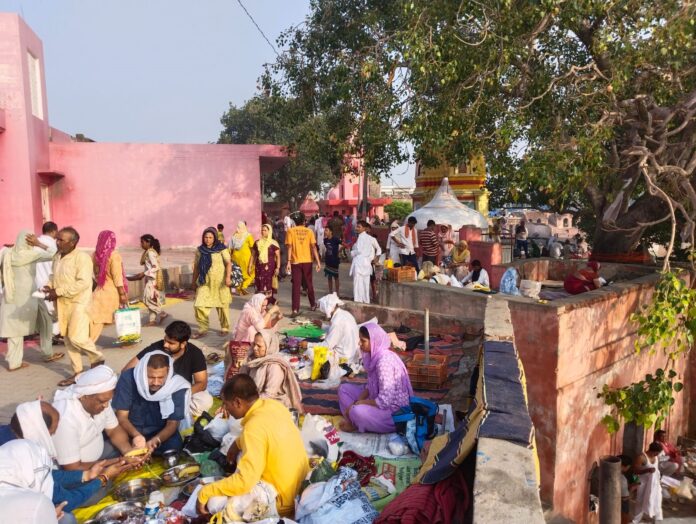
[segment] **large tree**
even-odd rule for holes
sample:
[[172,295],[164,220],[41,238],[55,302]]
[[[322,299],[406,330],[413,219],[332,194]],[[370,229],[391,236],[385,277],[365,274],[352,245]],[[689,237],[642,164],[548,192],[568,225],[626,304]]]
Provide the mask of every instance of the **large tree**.
[[335,183],[340,176],[342,169],[342,151],[328,130],[328,126],[341,127],[331,121],[341,117],[335,111],[321,114],[309,114],[298,108],[296,100],[276,96],[270,93],[253,97],[241,107],[231,105],[221,119],[223,129],[217,143],[236,144],[252,144],[271,143],[285,146],[290,158],[287,164],[277,172],[265,174],[263,178],[264,194],[282,202],[287,202],[292,210],[297,210],[304,199],[311,192],[318,192],[326,183]]
[[363,151],[368,171],[378,174],[404,155],[400,145],[411,141],[417,157],[428,165],[445,159],[454,165],[477,151],[486,155],[490,171],[507,182],[510,193],[547,195],[550,206],[589,209],[596,219],[594,247],[597,252],[612,253],[633,250],[648,226],[665,221],[681,227],[684,238],[691,239],[696,211],[696,119],[695,3],[690,0],[544,0],[540,1],[420,0],[313,0],[305,23],[286,32],[279,42],[286,47],[271,72],[279,93],[295,98],[308,115],[339,107],[348,116],[329,132],[352,136],[352,146]]

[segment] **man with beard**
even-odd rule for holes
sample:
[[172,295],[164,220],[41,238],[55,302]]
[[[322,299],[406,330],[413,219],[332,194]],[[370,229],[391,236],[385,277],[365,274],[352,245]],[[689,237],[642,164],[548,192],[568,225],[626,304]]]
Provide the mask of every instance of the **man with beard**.
[[157,455],[171,449],[181,449],[183,444],[178,429],[181,421],[187,419],[191,384],[182,377],[174,373],[172,357],[161,351],[152,351],[144,356],[134,368],[123,371],[117,383],[112,405],[120,425],[124,428],[136,446],[141,445]]

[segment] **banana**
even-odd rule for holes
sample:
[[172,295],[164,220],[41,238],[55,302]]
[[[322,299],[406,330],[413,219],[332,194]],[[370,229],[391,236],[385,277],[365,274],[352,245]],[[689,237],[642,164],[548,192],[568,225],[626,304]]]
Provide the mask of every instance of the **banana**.
[[148,453],[148,448],[140,448],[138,449],[134,449],[128,452],[123,456],[127,457],[135,457],[144,455]]
[[187,477],[200,472],[200,466],[198,465],[193,465],[182,469],[179,473],[179,477]]

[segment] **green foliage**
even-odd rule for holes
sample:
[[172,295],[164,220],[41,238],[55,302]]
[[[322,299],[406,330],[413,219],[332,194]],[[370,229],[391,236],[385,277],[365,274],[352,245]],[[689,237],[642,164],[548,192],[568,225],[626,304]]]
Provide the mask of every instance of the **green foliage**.
[[689,161],[696,150],[694,113],[696,85],[695,33],[696,4],[682,0],[559,0],[494,2],[434,0],[312,0],[311,11],[304,23],[287,31],[278,43],[286,50],[268,72],[269,83],[280,93],[296,100],[308,115],[340,108],[345,118],[334,121],[333,134],[350,138],[350,149],[363,152],[368,172],[379,175],[404,157],[403,142],[412,143],[416,157],[429,166],[445,159],[454,166],[473,153],[484,153],[495,186],[494,199],[522,202],[537,199],[555,209],[571,207],[590,211],[596,217],[595,249],[607,253],[629,251],[637,245],[647,223],[665,218],[665,201],[647,188],[642,177],[648,176],[689,214],[695,209],[683,181],[695,173]]
[[292,209],[297,209],[308,193],[319,191],[325,183],[334,183],[340,177],[342,166],[342,151],[332,140],[327,126],[332,115],[306,115],[298,108],[298,101],[277,96],[261,95],[250,99],[241,107],[231,106],[221,119],[223,129],[218,142],[230,144],[262,144],[269,143],[285,146],[290,158],[287,164],[277,172],[265,174],[263,178],[264,193],[280,201],[289,203]]
[[675,402],[673,394],[680,392],[683,388],[683,384],[675,381],[677,374],[673,369],[666,372],[662,369],[657,369],[654,375],[647,374],[644,380],[619,389],[613,389],[606,384],[598,395],[611,409],[611,413],[602,418],[602,422],[611,435],[620,429],[621,422],[627,423],[632,422],[647,429],[654,426],[660,427],[667,416],[671,407]]
[[395,220],[401,221],[409,215],[413,210],[413,206],[411,202],[405,201],[395,201],[384,207],[384,211],[389,214],[390,221]]
[[636,352],[647,349],[652,355],[661,350],[672,360],[689,351],[693,345],[696,335],[696,290],[692,288],[673,271],[663,272],[657,285],[650,304],[644,306],[636,313],[631,316],[631,320],[638,324],[637,337],[635,344]]

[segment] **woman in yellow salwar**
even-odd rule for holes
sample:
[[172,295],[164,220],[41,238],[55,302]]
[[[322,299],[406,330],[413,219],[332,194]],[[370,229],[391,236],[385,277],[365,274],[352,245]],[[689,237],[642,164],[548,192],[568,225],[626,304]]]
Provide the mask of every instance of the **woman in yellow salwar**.
[[251,285],[255,278],[255,274],[253,266],[249,272],[249,265],[252,255],[252,249],[254,245],[254,241],[252,236],[248,231],[246,224],[242,220],[238,224],[235,234],[231,238],[229,244],[232,262],[236,263],[241,269],[243,277],[243,282],[238,288],[238,292],[242,295],[248,294],[247,288]]
[[198,332],[191,337],[196,339],[205,335],[208,331],[210,310],[216,307],[221,329],[221,335],[226,335],[229,331],[230,319],[229,306],[232,299],[230,287],[232,265],[229,251],[217,238],[217,230],[211,226],[205,230],[202,236],[202,243],[197,249],[194,262],[193,277],[193,287],[196,291],[196,296],[194,304],[195,316],[198,323]]

